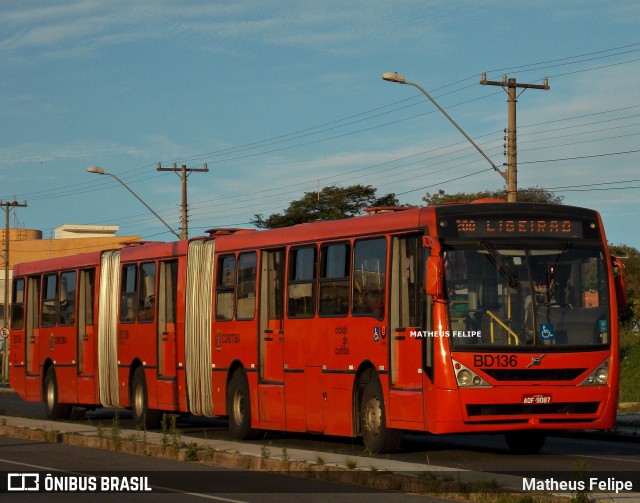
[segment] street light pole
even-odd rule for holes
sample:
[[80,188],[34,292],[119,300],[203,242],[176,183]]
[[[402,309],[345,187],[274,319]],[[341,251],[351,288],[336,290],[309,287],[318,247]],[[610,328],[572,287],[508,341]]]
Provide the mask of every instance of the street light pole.
[[124,187],[137,199],[161,222],[171,231],[171,233],[179,239],[182,237],[172,229],[170,225],[164,220],[139,196],[118,177],[112,173],[106,172],[100,167],[92,166],[87,169],[88,172],[97,174],[110,176],[117,180],[120,184]]
[[490,164],[495,171],[500,174],[505,181],[509,183],[508,175],[507,172],[500,170],[480,147],[476,143],[456,122],[430,95],[429,93],[416,83],[407,81],[403,75],[396,72],[386,72],[382,74],[382,80],[409,85],[415,87],[423,93],[445,116],[462,134],[475,148]]
[[[16,201],[4,201],[0,200],[0,206],[3,206],[5,210],[4,255],[4,298],[3,321],[3,330],[8,329],[10,304],[9,273],[10,233],[10,220],[9,216],[10,210],[19,207],[27,207],[26,201],[21,204]],[[9,377],[9,347],[8,340],[5,340],[3,345],[2,358],[2,382],[7,382]]]

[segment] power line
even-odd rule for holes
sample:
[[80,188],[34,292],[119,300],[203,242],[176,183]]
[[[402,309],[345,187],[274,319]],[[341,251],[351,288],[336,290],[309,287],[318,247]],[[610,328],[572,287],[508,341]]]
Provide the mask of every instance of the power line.
[[[640,117],[640,114],[634,114],[629,116],[606,119],[598,121],[587,122],[554,128],[547,128],[537,131],[533,131],[526,133],[521,133],[520,136],[528,136],[535,135],[557,131],[560,131],[568,129],[572,129],[618,121],[639,117]],[[625,127],[638,125],[638,123],[635,124],[618,126],[611,128],[600,129],[591,131],[572,133],[574,135],[585,134],[593,132],[598,132]]]
[[[565,147],[568,146],[585,144],[586,143],[593,143],[597,142],[623,138],[640,135],[640,131],[635,133],[630,133],[622,135],[619,135],[602,138],[590,139],[586,140],[563,143],[558,145],[548,145],[544,147],[545,149]],[[536,147],[534,148],[524,149],[520,149],[520,151],[540,150],[540,147]],[[546,139],[534,140],[537,141],[549,141],[555,138],[544,138]],[[572,135],[565,135],[558,137],[561,138],[570,136]],[[531,144],[531,141],[526,142]]]
[[636,150],[633,150],[617,152],[613,152],[609,153],[588,155],[563,158],[540,160],[526,161],[520,163],[522,164],[546,163],[549,162],[558,162],[570,160],[574,160],[592,158],[606,157],[607,156],[622,155],[640,152],[640,148]]
[[[371,169],[383,166],[389,166],[376,172],[380,173],[392,170],[396,170],[400,167],[418,164],[422,164],[428,161],[454,153],[463,151],[466,149],[459,149],[423,159],[401,165],[392,165],[399,160],[414,158],[430,153],[464,143],[463,141],[446,146],[388,161],[351,170],[337,174],[321,177],[320,180],[332,180],[345,179],[350,174],[366,171],[367,175],[371,175]],[[315,180],[308,180],[275,188],[263,189],[252,192],[227,196],[224,201],[218,203],[214,206],[228,206],[227,200],[237,198],[249,199],[253,202],[270,197],[277,197],[298,192],[294,190],[283,192],[282,188],[291,188],[309,186],[313,183],[315,186],[317,179]],[[192,205],[192,207],[207,207],[207,201],[200,200]],[[412,170],[396,172],[396,174],[408,173],[423,168],[419,167]],[[425,175],[432,174],[443,170],[441,169],[428,171]],[[558,146],[565,146],[570,145],[566,143]],[[461,157],[450,159],[452,160],[459,159]],[[267,192],[272,192],[271,196]]]
[[[617,50],[626,49],[630,47],[635,47],[639,48],[634,50],[625,52],[626,53],[640,50],[640,43],[634,43],[621,46],[588,53],[550,60],[541,62],[518,66],[499,69],[491,70],[491,72],[512,72],[519,69],[526,68],[554,63],[571,59],[583,58]],[[620,54],[609,55],[605,57],[615,56]],[[590,61],[588,59],[582,61]],[[593,59],[599,59],[598,57]]]
[[487,168],[471,173],[460,176],[446,180],[422,187],[415,189],[398,193],[395,195],[402,195],[418,191],[423,190],[448,183],[473,176],[483,173],[493,171],[493,168]]
[[548,190],[555,189],[553,190],[560,189],[573,188],[588,187],[604,185],[608,185],[624,183],[631,183],[640,182],[640,179],[630,179],[628,180],[624,180],[609,182],[597,182],[588,184],[584,184],[564,186],[552,187],[548,188]]
[[[421,104],[421,97],[417,95],[363,112],[294,132],[234,147],[183,158],[187,160],[195,160],[209,155],[230,156],[260,145],[263,150],[278,144],[283,145],[285,138],[290,142],[298,139],[307,138],[343,127],[351,126],[384,117]],[[526,71],[541,70],[543,64],[545,68],[579,64],[632,53],[638,50],[638,43],[600,51],[510,68],[506,70],[522,69]],[[40,191],[33,193],[36,199],[66,196],[89,191],[102,190],[110,185],[84,182]],[[264,155],[311,144],[333,140],[366,131],[399,123],[427,115],[427,113],[420,113],[367,128],[336,135],[311,142],[304,142],[278,149],[258,152],[252,155]],[[476,83],[456,88],[474,77],[468,77],[434,89],[434,91],[444,91],[438,96],[443,96],[459,92],[476,86]],[[145,181],[155,178],[150,174],[139,172],[153,166],[149,165],[125,170],[127,180],[133,179]],[[547,121],[538,125],[571,120],[580,117],[585,117],[639,107],[640,105],[627,107],[569,118]],[[282,187],[260,189],[256,194],[265,194],[268,190],[273,198],[281,193]],[[328,180],[345,179],[345,172],[335,175],[323,177]],[[306,184],[315,183],[316,179],[288,185],[301,187]],[[371,167],[367,167],[350,170],[352,174],[367,171]],[[635,63],[637,59],[614,63],[617,65]],[[600,66],[583,69],[578,71],[590,71],[604,68]],[[580,156],[582,157],[566,158],[559,160],[581,159],[598,156]],[[525,161],[520,164],[539,162],[556,162],[552,159],[547,161]],[[470,100],[456,105],[448,105],[449,108],[462,105],[476,100]],[[238,194],[237,199],[246,198],[246,194]],[[617,155],[622,153],[600,154],[600,156]],[[534,126],[534,124],[519,126],[523,128]],[[219,162],[228,162],[235,159],[231,158]],[[247,156],[241,156],[236,159],[243,159]],[[197,200],[194,205],[201,205]],[[295,137],[298,133],[304,136]],[[398,162],[394,160],[386,163]],[[395,169],[391,167],[386,170]]]
[[619,190],[637,189],[640,188],[640,185],[636,186],[616,187],[597,188],[573,189],[569,188],[560,190],[550,189],[546,189],[552,192],[579,192],[596,191]]
[[537,126],[551,124],[551,123],[562,122],[582,118],[605,114],[637,108],[640,108],[640,104],[638,105],[632,105],[624,107],[613,109],[575,116],[564,118],[552,120],[546,120],[543,122],[521,125],[520,128],[524,128]]
[[[426,186],[401,192],[395,194],[402,195],[422,190],[434,186],[440,185],[472,176],[475,174],[483,173],[480,171],[459,177],[455,177]],[[626,153],[632,153],[636,151],[630,151],[626,152],[615,152],[593,156],[578,156],[570,158],[552,159],[533,161],[524,161],[529,163],[538,162],[551,162],[563,160],[578,159],[608,155],[618,155]],[[242,214],[237,212],[239,208],[234,211],[226,202],[220,202],[214,206],[224,206],[226,210],[230,210],[232,212],[226,211],[223,216],[228,216]],[[428,176],[450,169],[457,168],[469,163],[463,163],[452,167],[431,170],[424,175]],[[260,208],[263,212],[271,208],[276,209],[282,207],[282,203],[279,201],[277,206],[266,208]],[[194,216],[199,216],[207,213],[203,207],[200,211],[194,212]],[[281,196],[287,194],[280,192],[269,197]],[[298,190],[289,190],[288,194],[297,194]],[[394,178],[393,183],[398,182],[397,178]],[[240,203],[243,207],[247,208],[246,204]],[[255,196],[249,199],[255,201]],[[293,185],[303,185],[301,183]],[[218,219],[222,215],[217,215]],[[415,177],[410,178],[415,180]]]
[[[177,161],[188,161],[201,160],[211,156],[219,156],[227,154],[232,154],[253,149],[260,145],[267,146],[297,139],[343,127],[382,116],[401,109],[397,109],[367,117],[362,117],[368,114],[391,107],[397,104],[418,98],[419,96],[411,98],[380,107],[371,110],[319,125],[276,137],[235,147],[205,153],[180,159]],[[226,162],[230,160],[234,160],[277,152],[290,148],[294,148],[320,142],[327,141],[388,125],[395,124],[398,120],[388,123],[315,141],[257,153],[233,157],[218,161],[212,159],[208,162]],[[585,59],[564,64],[572,64],[625,54],[632,52],[640,51],[640,48],[616,54],[610,54],[596,58]],[[614,49],[609,49],[587,54],[588,55],[603,53],[628,47],[635,47],[640,45],[639,43],[629,45]],[[470,79],[469,77],[438,88],[437,90],[449,87]],[[469,100],[455,105],[447,105],[448,109],[476,100]],[[584,56],[573,56],[553,61],[559,61],[578,58]],[[406,118],[407,121],[427,114],[423,113]],[[450,92],[455,92],[475,86],[474,84]],[[621,62],[615,64],[624,64],[637,61],[632,59],[631,61]],[[421,104],[417,102],[403,107],[414,106]],[[589,71],[603,67],[585,69],[580,71]],[[358,120],[340,124],[344,121],[349,121],[354,118]],[[534,68],[527,71],[538,70],[542,68]],[[527,66],[539,66],[539,63]],[[324,130],[325,126],[332,126]],[[444,93],[436,97],[444,96]],[[513,69],[526,67],[522,66]],[[558,64],[553,66],[563,66]]]
[[[320,128],[336,124],[369,114],[390,108],[400,104],[404,104],[411,101],[415,101],[415,103],[408,105],[404,105],[384,114],[379,114],[352,122],[345,124],[348,125],[370,119],[406,108],[419,105],[419,96],[413,97],[398,101],[363,112],[325,123],[275,137],[230,148],[182,158],[184,161],[197,160],[210,155],[219,155],[232,153],[241,151],[248,148],[254,148],[258,145],[273,142],[278,142],[288,137],[299,138],[294,136],[300,133],[307,133],[306,136],[312,131],[319,129],[314,134],[328,131]],[[544,63],[563,61],[590,56],[596,54],[601,54],[630,47],[638,47],[640,43],[638,43],[590,53],[553,60],[546,62],[507,68],[502,70],[512,70],[538,66]],[[84,183],[75,184],[71,186],[67,185],[56,189],[49,189],[32,193],[21,194],[21,196],[28,196],[31,198],[36,195],[43,193],[50,193],[62,189],[67,189],[66,195],[75,193],[80,191],[95,190],[86,188],[89,182],[82,182]],[[445,89],[470,79],[473,77],[468,77],[435,89],[436,90]],[[153,165],[148,165],[137,168],[134,168],[120,173],[121,176],[129,180],[124,174],[148,168]],[[410,120],[427,114],[424,113],[405,118],[402,120]],[[381,127],[395,124],[401,121],[392,121],[375,127]],[[339,135],[317,141],[327,141],[341,137],[344,135]],[[257,155],[261,155],[281,151],[281,149],[258,153]],[[623,53],[609,54],[602,57],[610,57],[635,51],[636,50]],[[353,134],[372,129],[373,128],[347,133],[345,135]],[[294,148],[307,145],[310,143],[302,143],[289,148]],[[225,159],[224,162],[235,159],[246,158],[243,156],[230,159]],[[601,58],[592,58],[583,60],[579,62],[589,61]],[[449,108],[462,105],[460,103],[455,105],[448,105]],[[68,187],[77,187],[77,190],[71,189],[70,191]],[[529,127],[532,125],[523,125],[522,127]],[[586,71],[594,69],[593,67],[585,70]],[[176,159],[169,162],[182,160],[180,159]],[[467,86],[461,89],[476,86]],[[55,196],[47,196],[50,197],[57,197],[57,192]],[[461,103],[463,104],[469,103],[468,101]],[[143,176],[145,175],[131,175],[134,176]],[[460,90],[455,90],[451,92],[457,92]],[[145,176],[144,180],[150,178]],[[338,127],[342,127],[345,125],[339,125]],[[621,63],[630,63],[628,61]],[[608,112],[599,112],[603,114]],[[500,70],[491,70],[494,71],[502,71]]]

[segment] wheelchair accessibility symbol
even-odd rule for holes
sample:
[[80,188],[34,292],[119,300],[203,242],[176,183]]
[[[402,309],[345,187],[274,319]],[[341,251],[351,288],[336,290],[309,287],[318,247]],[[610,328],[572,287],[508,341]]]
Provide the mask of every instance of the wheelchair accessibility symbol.
[[541,324],[540,329],[540,335],[542,339],[547,340],[551,340],[555,339],[555,334],[553,324]]

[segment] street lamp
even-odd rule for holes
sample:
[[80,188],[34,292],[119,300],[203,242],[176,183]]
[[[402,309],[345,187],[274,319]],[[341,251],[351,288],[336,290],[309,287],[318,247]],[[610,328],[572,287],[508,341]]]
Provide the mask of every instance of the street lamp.
[[181,238],[167,223],[141,198],[130,188],[118,177],[112,173],[106,172],[100,167],[96,166],[92,166],[87,169],[88,172],[97,174],[110,176],[117,180],[123,186],[137,199],[159,220],[179,239]]
[[494,170],[500,174],[507,183],[510,181],[507,173],[500,170],[480,147],[475,142],[455,121],[429,94],[428,92],[419,85],[415,83],[407,81],[403,75],[396,72],[386,72],[382,74],[382,79],[386,81],[409,85],[415,87],[421,91],[448,119],[463,135],[475,148],[490,164]]

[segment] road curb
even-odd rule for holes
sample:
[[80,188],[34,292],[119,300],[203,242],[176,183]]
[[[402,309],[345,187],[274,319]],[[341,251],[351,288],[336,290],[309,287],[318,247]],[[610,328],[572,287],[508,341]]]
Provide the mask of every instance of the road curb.
[[0,385],[0,397],[9,396],[17,396],[17,393],[13,388],[2,385]]
[[[385,490],[485,502],[498,501],[509,495],[517,494],[522,495],[521,491],[507,487],[496,480],[493,475],[462,470],[440,471],[435,467],[430,471],[426,465],[424,471],[408,473],[393,472],[377,466],[385,461],[377,458],[345,457],[345,464],[325,463],[320,460],[306,461],[289,459],[286,449],[272,449],[283,453],[272,456],[270,448],[263,446],[261,456],[229,450],[219,450],[207,441],[193,442],[185,445],[174,437],[152,432],[135,432],[124,438],[113,430],[84,426],[83,431],[63,432],[45,427],[6,424],[9,418],[0,418],[0,436],[64,444],[80,447],[112,450],[129,454],[145,455],[187,462],[194,462],[238,470],[273,472],[283,475],[358,486],[378,490]],[[536,500],[545,503],[567,503],[567,497],[548,495],[536,495]]]

